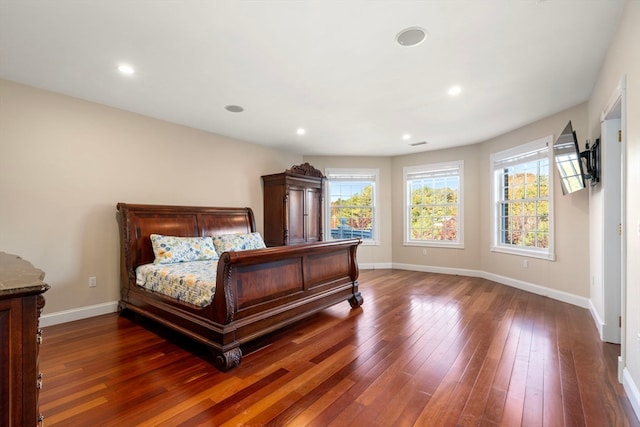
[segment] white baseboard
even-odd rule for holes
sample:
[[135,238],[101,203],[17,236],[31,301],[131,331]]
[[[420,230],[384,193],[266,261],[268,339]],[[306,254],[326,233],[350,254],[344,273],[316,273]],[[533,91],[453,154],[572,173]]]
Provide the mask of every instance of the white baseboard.
[[600,317],[600,316],[596,309],[591,300],[589,300],[589,310],[592,316],[593,320],[599,334],[600,341],[604,341],[604,323]]
[[[589,299],[571,294],[522,281],[481,271],[419,265],[384,263],[377,264],[359,264],[359,268],[364,270],[371,269],[397,269],[467,276],[472,277],[479,277],[530,292],[589,309],[597,326],[602,324],[596,311]],[[52,313],[41,316],[39,326],[44,327],[116,312],[118,307],[118,301],[111,302]],[[622,371],[622,383],[636,415],[640,421],[640,392],[628,370],[625,367]],[[603,328],[599,328],[601,338]]]
[[560,301],[584,308],[588,310],[591,304],[588,298],[565,292],[533,284],[519,280],[497,275],[490,273],[484,273],[483,278],[533,293],[551,298]]
[[391,263],[358,263],[358,265],[359,269],[366,270],[386,269],[390,269],[393,268]]
[[[363,270],[372,269],[396,269],[427,272],[475,277],[479,277],[540,295],[547,296],[551,298],[585,308],[591,309],[590,300],[586,298],[522,281],[481,271],[476,270],[431,266],[394,263],[360,263],[359,268]],[[40,326],[49,326],[115,312],[117,311],[118,301],[111,302],[43,315],[40,319]]]
[[[481,271],[430,266],[392,263],[376,263],[372,264],[359,264],[359,269],[398,269],[475,277],[479,277],[540,295],[585,308],[589,309],[597,326],[602,324],[598,315],[590,300],[586,298],[522,281]],[[40,326],[44,327],[116,312],[118,307],[118,300],[105,303],[47,314],[40,317]],[[640,419],[640,391],[625,367],[622,374],[622,383],[638,419]],[[602,338],[602,328],[598,329]]]
[[620,354],[618,357],[618,372],[617,370],[618,382],[623,385],[624,380],[624,376],[625,366],[623,362],[622,357]]
[[554,299],[584,308],[590,308],[591,304],[588,298],[579,296],[562,291],[548,288],[523,281],[502,276],[487,272],[475,270],[431,266],[404,264],[393,264],[393,268],[415,271],[419,271],[436,273],[458,275],[473,277],[479,277],[512,287]]
[[113,302],[104,303],[96,305],[83,307],[75,309],[61,311],[42,315],[39,322],[41,327],[44,327],[83,319],[116,312],[118,307],[118,301],[111,301]]
[[623,374],[623,385],[638,420],[640,420],[640,392],[637,386],[634,382],[628,370],[625,367]]
[[426,272],[443,274],[458,275],[473,277],[483,277],[481,272],[474,270],[454,268],[434,266],[418,265],[408,264],[394,263],[392,268],[404,270]]
[[[564,302],[587,309],[590,311],[602,341],[604,325],[590,299],[565,292],[502,276],[482,271],[431,266],[404,264],[393,264],[392,267],[384,267],[406,270],[427,272],[475,277],[479,277],[490,280],[509,286]],[[640,392],[627,369],[620,366],[619,373],[620,377],[619,379],[622,383],[637,417],[640,421]]]

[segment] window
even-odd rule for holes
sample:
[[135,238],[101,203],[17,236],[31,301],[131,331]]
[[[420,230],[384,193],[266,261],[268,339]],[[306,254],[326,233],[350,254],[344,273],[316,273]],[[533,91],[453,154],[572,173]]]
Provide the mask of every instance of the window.
[[492,154],[491,158],[493,174],[494,236],[493,250],[554,260],[552,224],[552,181],[550,173],[550,148],[553,138],[549,136],[509,150]]
[[377,244],[378,239],[376,206],[379,170],[375,169],[326,169],[327,181],[327,200],[330,202],[326,204],[327,213],[326,217],[328,222],[326,229],[330,231],[328,239],[361,238],[364,244]]
[[463,161],[408,167],[404,167],[405,197],[405,244],[412,245],[463,247]]

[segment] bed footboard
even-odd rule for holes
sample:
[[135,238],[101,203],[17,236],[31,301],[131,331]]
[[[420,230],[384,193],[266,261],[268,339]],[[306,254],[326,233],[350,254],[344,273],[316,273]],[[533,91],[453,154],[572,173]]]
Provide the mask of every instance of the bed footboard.
[[358,289],[358,269],[356,255],[360,239],[322,242],[235,252],[226,252],[221,255],[218,264],[215,295],[211,304],[202,309],[137,286],[135,282],[135,269],[140,265],[154,261],[149,235],[154,233],[178,236],[215,236],[223,234],[253,232],[256,228],[250,208],[227,208],[137,205],[118,203],[121,245],[121,291],[120,310],[129,310],[151,319],[207,346],[214,355],[214,364],[221,370],[226,371],[240,364],[242,356],[240,345],[291,324],[339,302],[348,301],[353,308],[361,307],[363,299]]
[[[223,253],[219,262],[217,283],[223,284],[217,291],[214,300],[215,323],[232,326],[220,339],[233,349],[233,358],[225,354],[230,350],[219,348],[223,355],[221,360],[240,363],[234,350],[241,344],[278,329],[342,301],[348,301],[354,309],[364,302],[358,289],[356,251],[360,241],[355,239],[332,242],[322,242],[292,246],[275,247],[253,251]],[[234,366],[220,366],[223,371]]]

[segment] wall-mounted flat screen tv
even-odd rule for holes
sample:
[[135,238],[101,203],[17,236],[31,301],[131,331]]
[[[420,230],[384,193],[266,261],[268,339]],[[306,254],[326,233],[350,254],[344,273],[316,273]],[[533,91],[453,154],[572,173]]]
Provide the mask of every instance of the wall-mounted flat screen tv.
[[583,166],[577,138],[575,131],[573,130],[571,121],[568,123],[554,144],[553,149],[554,157],[560,179],[563,195],[569,194],[585,188],[585,180]]

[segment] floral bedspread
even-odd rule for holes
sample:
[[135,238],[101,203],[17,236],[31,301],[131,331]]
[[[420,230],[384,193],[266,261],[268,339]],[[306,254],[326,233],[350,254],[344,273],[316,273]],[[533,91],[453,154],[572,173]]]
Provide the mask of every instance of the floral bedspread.
[[215,292],[217,260],[183,262],[170,264],[147,264],[139,266],[136,270],[136,284],[145,288],[203,308],[211,303]]

